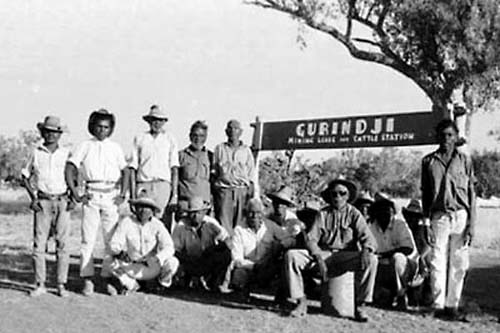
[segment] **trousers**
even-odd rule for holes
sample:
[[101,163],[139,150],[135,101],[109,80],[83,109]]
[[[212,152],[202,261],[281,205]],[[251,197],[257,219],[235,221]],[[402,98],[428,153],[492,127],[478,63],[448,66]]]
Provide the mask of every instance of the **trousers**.
[[66,210],[68,202],[64,196],[59,199],[49,200],[39,200],[42,209],[34,214],[34,235],[33,262],[35,274],[35,281],[38,283],[45,283],[46,279],[46,246],[49,234],[52,224],[55,224],[56,236],[55,234],[56,244],[57,268],[57,284],[64,284],[67,282],[69,263],[69,253],[68,248],[70,229],[70,212]]
[[111,271],[120,281],[123,285],[130,290],[137,280],[146,281],[158,278],[159,283],[166,287],[170,287],[173,277],[177,271],[179,266],[179,260],[173,256],[168,258],[162,263],[155,261],[154,264],[139,263],[127,262],[115,259],[111,265]]
[[228,232],[232,236],[235,225],[241,225],[243,218],[243,212],[248,196],[248,187],[235,187],[233,188],[217,188],[214,193],[214,205],[215,217]]
[[387,288],[392,291],[393,296],[403,296],[406,292],[409,283],[412,279],[415,273],[416,273],[417,265],[416,261],[410,259],[405,255],[401,253],[396,253],[390,258],[378,259],[378,265],[376,281],[376,288],[383,287]]
[[469,248],[464,242],[463,234],[466,225],[468,214],[464,209],[450,213],[434,213],[431,222],[431,227],[435,237],[435,243],[432,249],[430,259],[430,274],[431,288],[434,301],[434,307],[438,309],[445,307],[458,307],[464,283],[464,279],[469,265]]

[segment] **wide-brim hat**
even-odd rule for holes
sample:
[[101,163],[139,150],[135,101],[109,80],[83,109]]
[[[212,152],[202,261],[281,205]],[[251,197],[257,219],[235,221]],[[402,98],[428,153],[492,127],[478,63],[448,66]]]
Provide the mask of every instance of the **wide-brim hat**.
[[144,118],[142,119],[148,122],[153,119],[159,119],[167,121],[168,119],[168,117],[166,113],[158,106],[152,106],[150,109],[149,113],[145,115],[141,118]]
[[193,197],[188,200],[188,202],[187,207],[185,211],[189,213],[190,212],[195,212],[200,211],[207,210],[211,208],[211,204],[210,203],[203,200],[203,198],[199,197]]
[[373,204],[375,200],[374,199],[370,194],[368,191],[361,191],[356,199],[355,204],[356,205],[369,204]]
[[128,200],[131,205],[138,206],[145,206],[151,208],[156,212],[162,211],[161,210],[161,209],[154,200],[148,197],[139,197],[141,198],[132,199]]
[[286,186],[283,186],[276,192],[271,193],[266,195],[273,201],[278,201],[283,203],[289,206],[296,206],[296,203],[292,200],[293,192],[292,188],[289,188],[291,187],[284,185]]
[[326,188],[326,189],[321,192],[320,195],[325,201],[325,202],[329,203],[330,198],[329,197],[329,193],[335,186],[340,184],[341,185],[345,186],[348,190],[349,191],[349,195],[348,202],[350,203],[354,201],[356,199],[358,190],[357,185],[353,182],[343,178],[338,178],[331,181],[330,182]]
[[407,206],[402,208],[402,213],[405,214],[413,214],[421,216],[423,216],[423,212],[422,207],[419,200],[417,199],[411,199],[408,204]]
[[67,127],[61,124],[61,121],[59,117],[53,116],[46,116],[43,122],[41,122],[37,123],[37,129],[41,131],[45,129],[46,130],[58,132],[65,132],[67,131]]

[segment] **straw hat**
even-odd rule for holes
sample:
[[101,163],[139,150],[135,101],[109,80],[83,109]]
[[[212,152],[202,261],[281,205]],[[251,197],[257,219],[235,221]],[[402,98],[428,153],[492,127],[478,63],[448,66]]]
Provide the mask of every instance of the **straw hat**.
[[130,199],[129,202],[131,205],[138,206],[143,206],[148,207],[152,209],[156,212],[162,211],[161,210],[161,209],[156,203],[154,200],[146,196],[145,196],[134,199]]
[[194,212],[206,210],[210,209],[211,207],[210,203],[204,201],[202,197],[198,197],[197,196],[190,198],[188,201],[186,212]]
[[62,125],[59,117],[49,115],[45,117],[44,121],[42,122],[37,123],[37,128],[41,131],[45,129],[46,130],[58,132],[63,133],[61,132],[66,132],[67,130],[66,126]]
[[340,184],[341,185],[345,186],[348,190],[349,191],[349,195],[348,202],[352,202],[356,199],[358,190],[356,185],[355,183],[343,178],[338,178],[333,180],[328,184],[327,188],[320,193],[321,196],[328,204],[330,199],[329,196],[329,192],[332,191],[335,186]]
[[168,120],[168,116],[167,115],[159,106],[155,105],[154,105],[152,106],[151,107],[149,113],[143,116],[142,118],[146,121],[148,122],[154,119],[159,119],[167,121]]
[[276,201],[281,202],[287,205],[288,206],[296,206],[295,202],[292,199],[293,191],[289,186],[283,185],[277,192],[271,193],[267,195],[272,201]]

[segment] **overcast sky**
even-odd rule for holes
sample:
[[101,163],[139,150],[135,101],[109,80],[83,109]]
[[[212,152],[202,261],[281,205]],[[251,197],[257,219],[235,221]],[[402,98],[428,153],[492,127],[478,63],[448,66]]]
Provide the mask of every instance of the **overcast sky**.
[[[248,124],[259,115],[265,120],[296,119],[411,111],[430,110],[430,101],[412,82],[396,72],[374,64],[361,62],[350,57],[342,46],[326,35],[310,30],[304,34],[308,46],[304,49],[296,42],[298,23],[279,13],[242,4],[242,0],[191,0],[187,1],[161,0],[0,0],[0,97],[3,119],[0,123],[0,134],[15,135],[20,129],[30,129],[47,114],[59,115],[72,131],[65,139],[76,143],[88,137],[86,124],[89,112],[103,106],[117,115],[117,126],[114,138],[128,150],[134,133],[147,129],[141,117],[152,103],[160,104],[170,115],[168,127],[182,146],[186,145],[189,125],[197,119],[207,120],[209,126],[209,148],[224,140],[224,124],[231,118],[240,119],[245,126],[245,140],[249,141],[251,134]],[[495,124],[500,124],[500,112],[476,117],[473,129],[473,146],[480,148],[493,146],[495,142],[484,134]]]

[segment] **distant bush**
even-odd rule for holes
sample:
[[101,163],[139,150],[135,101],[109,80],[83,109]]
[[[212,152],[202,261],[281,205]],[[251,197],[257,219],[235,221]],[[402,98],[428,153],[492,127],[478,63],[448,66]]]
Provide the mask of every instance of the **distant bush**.
[[478,195],[484,198],[488,198],[493,195],[500,196],[500,152],[496,151],[484,151],[480,153],[476,151],[472,154],[472,158],[475,174],[477,179],[476,188]]
[[40,138],[37,131],[32,130],[27,131],[21,131],[18,136],[12,137],[0,136],[0,179],[7,184],[18,185],[21,179],[21,171],[28,158],[31,150],[36,143]]

